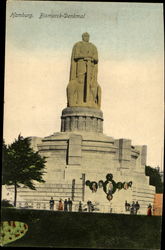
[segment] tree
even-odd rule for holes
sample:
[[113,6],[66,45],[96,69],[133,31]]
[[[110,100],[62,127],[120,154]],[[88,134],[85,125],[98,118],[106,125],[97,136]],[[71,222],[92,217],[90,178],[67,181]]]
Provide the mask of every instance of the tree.
[[159,173],[158,169],[153,168],[149,166],[145,166],[145,171],[146,175],[150,177],[150,185],[152,185],[156,187],[156,193],[163,193],[163,184],[161,180],[161,177]]
[[33,181],[36,181],[42,183],[46,182],[42,178],[44,173],[47,173],[43,170],[45,169],[45,164],[46,162],[45,157],[41,157],[38,152],[34,152],[32,148],[30,146],[30,138],[23,138],[20,134],[17,139],[10,145],[6,146],[4,141],[3,143],[2,172],[2,184],[13,185],[14,185],[14,206],[16,206],[17,194],[17,188],[20,187],[20,184],[23,184],[24,186],[34,190],[36,189],[34,184]]

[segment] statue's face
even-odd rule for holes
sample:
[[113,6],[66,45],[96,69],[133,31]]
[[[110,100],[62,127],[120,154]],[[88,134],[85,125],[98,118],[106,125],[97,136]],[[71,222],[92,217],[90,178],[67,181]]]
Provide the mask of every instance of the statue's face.
[[89,42],[89,35],[85,33],[85,34],[82,35],[82,37],[83,41],[88,42]]

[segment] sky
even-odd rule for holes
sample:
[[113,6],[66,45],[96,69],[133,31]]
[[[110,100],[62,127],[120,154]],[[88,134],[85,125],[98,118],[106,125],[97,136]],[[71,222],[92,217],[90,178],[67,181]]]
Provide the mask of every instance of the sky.
[[11,143],[17,137],[20,132],[22,136],[35,136],[44,137],[60,131],[60,118],[62,110],[66,107],[66,88],[69,80],[70,62],[72,48],[75,43],[81,40],[82,33],[87,31],[90,35],[90,42],[96,45],[99,54],[98,75],[98,81],[102,89],[102,100],[101,109],[104,115],[104,133],[115,138],[126,138],[132,140],[132,145],[147,145],[148,153],[147,164],[154,167],[162,167],[164,130],[164,62],[163,5],[159,3],[126,3],[94,2],[70,2],[16,1],[12,0],[7,2],[6,25],[5,81],[4,110],[4,139],[7,144]]

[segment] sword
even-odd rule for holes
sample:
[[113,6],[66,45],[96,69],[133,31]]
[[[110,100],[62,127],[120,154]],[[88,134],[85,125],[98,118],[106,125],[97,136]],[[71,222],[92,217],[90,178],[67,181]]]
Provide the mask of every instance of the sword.
[[86,76],[86,82],[85,85],[86,83],[85,90],[85,102],[88,103],[90,102],[90,80],[91,66],[91,60],[87,60],[87,69],[86,73],[87,71]]

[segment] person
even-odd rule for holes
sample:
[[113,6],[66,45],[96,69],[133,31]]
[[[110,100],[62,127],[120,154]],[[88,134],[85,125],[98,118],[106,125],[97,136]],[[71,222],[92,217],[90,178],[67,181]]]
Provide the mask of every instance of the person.
[[66,198],[64,201],[64,211],[68,211],[68,207],[66,206],[68,206],[68,202]]
[[96,209],[95,208],[92,202],[91,203],[91,210],[92,212]]
[[60,199],[59,202],[58,209],[59,211],[63,211],[63,206],[62,199]]
[[148,207],[147,214],[148,216],[152,216],[152,207],[150,203]]
[[135,203],[134,200],[130,209],[130,214],[135,214]]
[[126,202],[128,201],[125,201],[125,202],[125,211],[129,211],[130,209],[130,204]]
[[71,201],[69,197],[68,200],[68,211],[71,212],[72,210],[72,199]]
[[140,203],[139,205],[138,201],[136,201],[135,208],[135,214],[137,214],[137,213],[140,208]]
[[127,203],[127,211],[130,211],[130,205],[131,204]]
[[126,200],[125,203],[125,211],[128,211],[128,204]]
[[88,200],[87,202],[88,212],[91,212],[91,201]]
[[71,59],[70,77],[69,82],[67,89],[67,96],[68,106],[76,106],[80,105],[84,106],[84,105],[92,107],[100,108],[101,100],[101,89],[97,81],[98,63],[98,54],[97,49],[95,45],[89,42],[89,34],[86,32],[82,34],[82,41],[77,42],[73,47]]
[[80,212],[82,212],[82,204],[80,200],[78,210]]
[[52,196],[49,202],[50,206],[50,210],[54,210],[54,201]]

